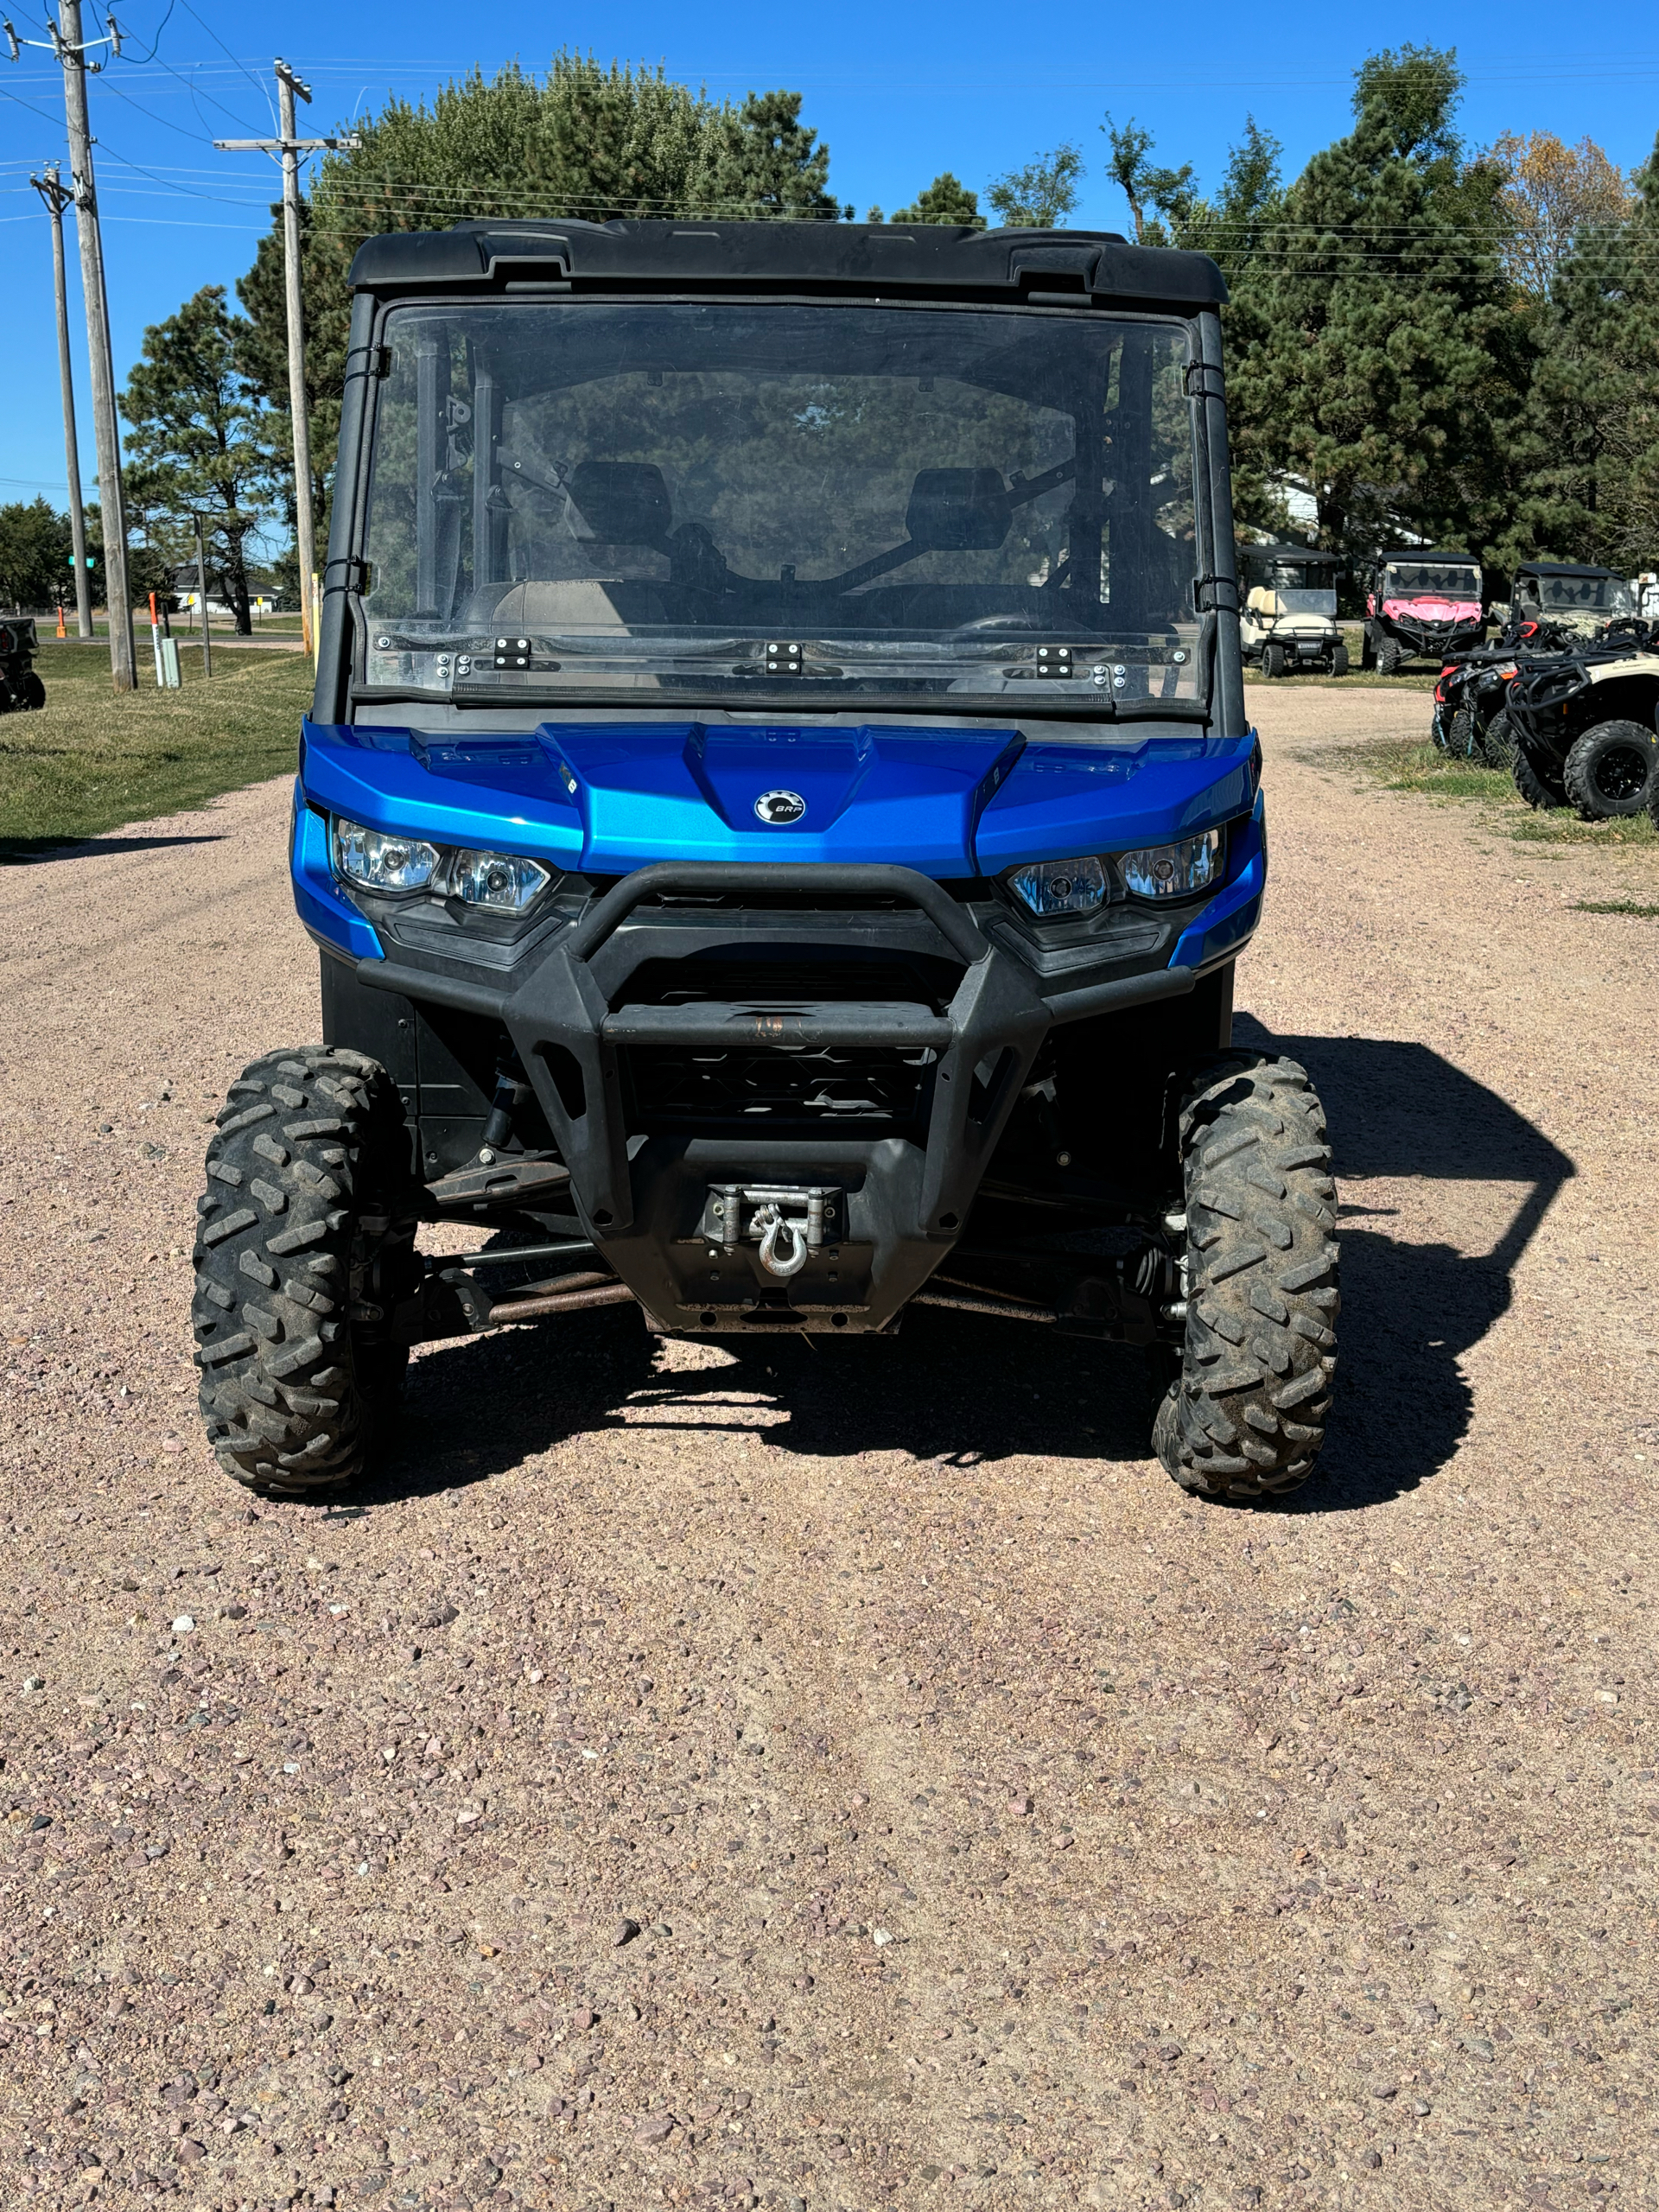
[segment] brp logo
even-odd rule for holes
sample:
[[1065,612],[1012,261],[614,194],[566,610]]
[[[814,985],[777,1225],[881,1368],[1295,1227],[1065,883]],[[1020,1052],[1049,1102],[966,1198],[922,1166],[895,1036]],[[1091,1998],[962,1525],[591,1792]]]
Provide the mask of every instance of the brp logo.
[[764,792],[754,801],[753,812],[761,822],[772,826],[785,826],[801,820],[806,810],[806,804],[802,795],[791,791],[780,789]]

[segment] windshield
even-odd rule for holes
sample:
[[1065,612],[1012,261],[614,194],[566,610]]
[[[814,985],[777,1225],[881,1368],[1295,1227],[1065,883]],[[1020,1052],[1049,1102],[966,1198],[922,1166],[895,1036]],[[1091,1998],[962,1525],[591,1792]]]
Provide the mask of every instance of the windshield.
[[1062,313],[776,304],[524,302],[394,310],[385,325],[391,364],[377,398],[366,541],[366,686],[496,700],[657,693],[719,702],[783,692],[806,709],[886,695],[962,709],[980,695],[1047,712],[1065,702],[1201,702],[1192,427],[1185,327]]
[[1294,588],[1281,585],[1274,588],[1272,596],[1279,609],[1288,614],[1308,614],[1335,618],[1337,598],[1335,589]]
[[1533,588],[1543,610],[1554,613],[1592,613],[1604,617],[1635,613],[1635,601],[1630,586],[1624,580],[1611,576],[1570,577],[1545,575],[1534,580]]
[[1390,563],[1385,573],[1385,591],[1388,596],[1429,596],[1466,601],[1478,601],[1482,584],[1479,570],[1471,566],[1442,563]]

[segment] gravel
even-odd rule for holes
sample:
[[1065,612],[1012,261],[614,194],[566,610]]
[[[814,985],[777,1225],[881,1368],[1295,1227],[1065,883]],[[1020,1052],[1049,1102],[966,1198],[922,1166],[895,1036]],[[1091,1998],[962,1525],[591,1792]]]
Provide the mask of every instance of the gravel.
[[964,2205],[1509,2205],[1653,2197],[1652,1849],[1659,1800],[1652,1707],[1656,1325],[1649,1180],[1653,933],[1567,905],[1607,886],[1606,856],[1497,842],[1462,813],[1368,787],[1352,747],[1421,719],[1417,696],[1286,686],[1263,692],[1276,874],[1266,931],[1240,970],[1241,1027],[1305,1058],[1332,1111],[1346,1232],[1343,1383],[1323,1480],[1281,1510],[1205,1510],[1145,1457],[1149,1408],[1128,1360],[921,1312],[895,1344],[660,1345],[618,1310],[423,1352],[400,1453],[380,1481],[339,1507],[250,1503],[215,1472],[194,1421],[186,1261],[205,1122],[246,1057],[316,1033],[315,961],[287,906],[280,784],[0,877],[0,1333],[9,1367],[0,1491],[9,1561],[0,1882],[0,2167],[14,2204],[623,2208],[712,2202],[855,2212],[930,2202],[936,2181]]

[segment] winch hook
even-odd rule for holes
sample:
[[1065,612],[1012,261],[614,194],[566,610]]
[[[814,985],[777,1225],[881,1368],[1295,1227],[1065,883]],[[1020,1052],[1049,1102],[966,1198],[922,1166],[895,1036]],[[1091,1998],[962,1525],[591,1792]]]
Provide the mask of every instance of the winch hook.
[[[805,1264],[809,1252],[804,1223],[785,1219],[775,1204],[768,1203],[760,1207],[753,1219],[752,1229],[762,1232],[760,1250],[760,1263],[771,1273],[784,1279],[796,1274]],[[786,1236],[791,1241],[787,1255],[779,1253],[779,1242]]]

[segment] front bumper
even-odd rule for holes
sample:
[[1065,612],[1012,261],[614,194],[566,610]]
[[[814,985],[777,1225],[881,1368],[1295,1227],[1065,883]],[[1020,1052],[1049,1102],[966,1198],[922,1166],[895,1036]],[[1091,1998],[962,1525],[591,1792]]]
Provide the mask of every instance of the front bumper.
[[1414,655],[1423,658],[1446,657],[1484,641],[1485,624],[1475,620],[1435,623],[1395,616],[1376,618],[1376,629],[1382,636],[1392,636]]
[[[1131,932],[1052,954],[1032,950],[1007,922],[964,905],[930,878],[906,867],[814,863],[661,863],[636,871],[494,973],[381,938],[328,874],[320,818],[300,809],[293,855],[301,916],[327,951],[352,957],[358,982],[423,1004],[499,1021],[512,1042],[570,1175],[570,1202],[598,1249],[658,1326],[671,1332],[761,1326],[866,1331],[887,1327],[956,1241],[1039,1048],[1052,1026],[1188,995],[1203,976],[1234,958],[1259,921],[1265,874],[1264,817],[1259,795],[1252,814],[1230,826],[1228,880],[1179,930],[1163,916],[1151,965],[1136,963]],[[839,1053],[880,1065],[877,1080],[902,1077],[908,1101],[902,1132],[820,1122],[762,1132],[766,1119],[674,1110],[675,1096],[709,1066]],[[768,1275],[747,1243],[734,1252],[710,1246],[709,1192],[731,1184],[836,1192],[836,1230],[787,1281]],[[806,988],[791,999],[773,987],[677,1003],[676,992],[638,988],[642,974],[690,974],[696,963],[783,949]],[[942,981],[935,995],[812,995],[812,960],[842,961],[851,950],[880,966],[901,961]]]

